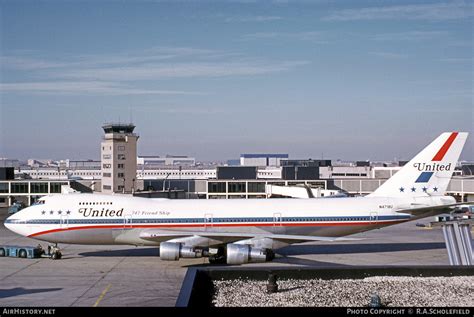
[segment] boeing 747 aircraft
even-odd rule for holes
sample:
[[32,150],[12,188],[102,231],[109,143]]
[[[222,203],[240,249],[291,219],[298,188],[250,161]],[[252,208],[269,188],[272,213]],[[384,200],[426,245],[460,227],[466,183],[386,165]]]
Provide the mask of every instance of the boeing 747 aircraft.
[[[467,137],[468,133],[452,132],[442,134],[374,192],[364,197],[325,199],[199,200],[177,200],[141,198],[121,195],[81,194],[54,195],[42,197],[37,203],[9,217],[4,223],[7,228],[21,235],[54,243],[83,244],[120,244],[142,246],[159,246],[161,260],[177,260],[181,258],[191,258],[208,257],[211,263],[238,264],[271,261],[274,256],[274,250],[291,244],[312,241],[332,241],[340,237],[400,223],[444,212],[456,204],[455,198],[444,195]],[[55,249],[55,257],[60,257],[60,249]]]

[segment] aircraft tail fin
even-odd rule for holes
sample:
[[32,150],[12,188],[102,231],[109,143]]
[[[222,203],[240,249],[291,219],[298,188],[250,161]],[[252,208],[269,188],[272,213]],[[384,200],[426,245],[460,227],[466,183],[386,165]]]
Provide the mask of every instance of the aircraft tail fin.
[[400,196],[421,196],[444,195],[449,183],[469,133],[463,132],[444,132],[396,173],[369,196],[381,196],[385,197]]

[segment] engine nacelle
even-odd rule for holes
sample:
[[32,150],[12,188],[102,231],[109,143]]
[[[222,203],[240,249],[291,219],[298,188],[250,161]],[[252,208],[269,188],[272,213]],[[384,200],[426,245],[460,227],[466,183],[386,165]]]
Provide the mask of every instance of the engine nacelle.
[[274,255],[273,251],[269,249],[265,249],[253,248],[251,246],[243,244],[227,244],[227,264],[242,264],[252,262],[264,262],[273,260]]
[[203,250],[198,248],[191,247],[182,245],[181,243],[166,242],[162,242],[160,245],[160,259],[167,261],[176,261],[180,258],[199,258],[203,256]]

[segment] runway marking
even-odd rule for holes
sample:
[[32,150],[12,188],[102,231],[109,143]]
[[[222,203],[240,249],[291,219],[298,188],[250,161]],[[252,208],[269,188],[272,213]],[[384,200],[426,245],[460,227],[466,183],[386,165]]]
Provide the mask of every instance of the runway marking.
[[108,285],[101,294],[93,306],[93,307],[97,307],[108,291],[110,289],[111,285],[112,284],[108,284]]

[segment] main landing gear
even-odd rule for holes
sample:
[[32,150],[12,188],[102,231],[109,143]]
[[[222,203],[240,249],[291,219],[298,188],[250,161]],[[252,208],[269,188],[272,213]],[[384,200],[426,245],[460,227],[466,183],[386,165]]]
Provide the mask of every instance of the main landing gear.
[[208,258],[210,264],[225,264],[226,262],[225,248],[221,247],[219,248],[218,248],[216,253],[214,254],[210,254]]
[[57,244],[53,245],[49,245],[48,248],[48,254],[52,260],[58,260],[62,258],[62,254]]

